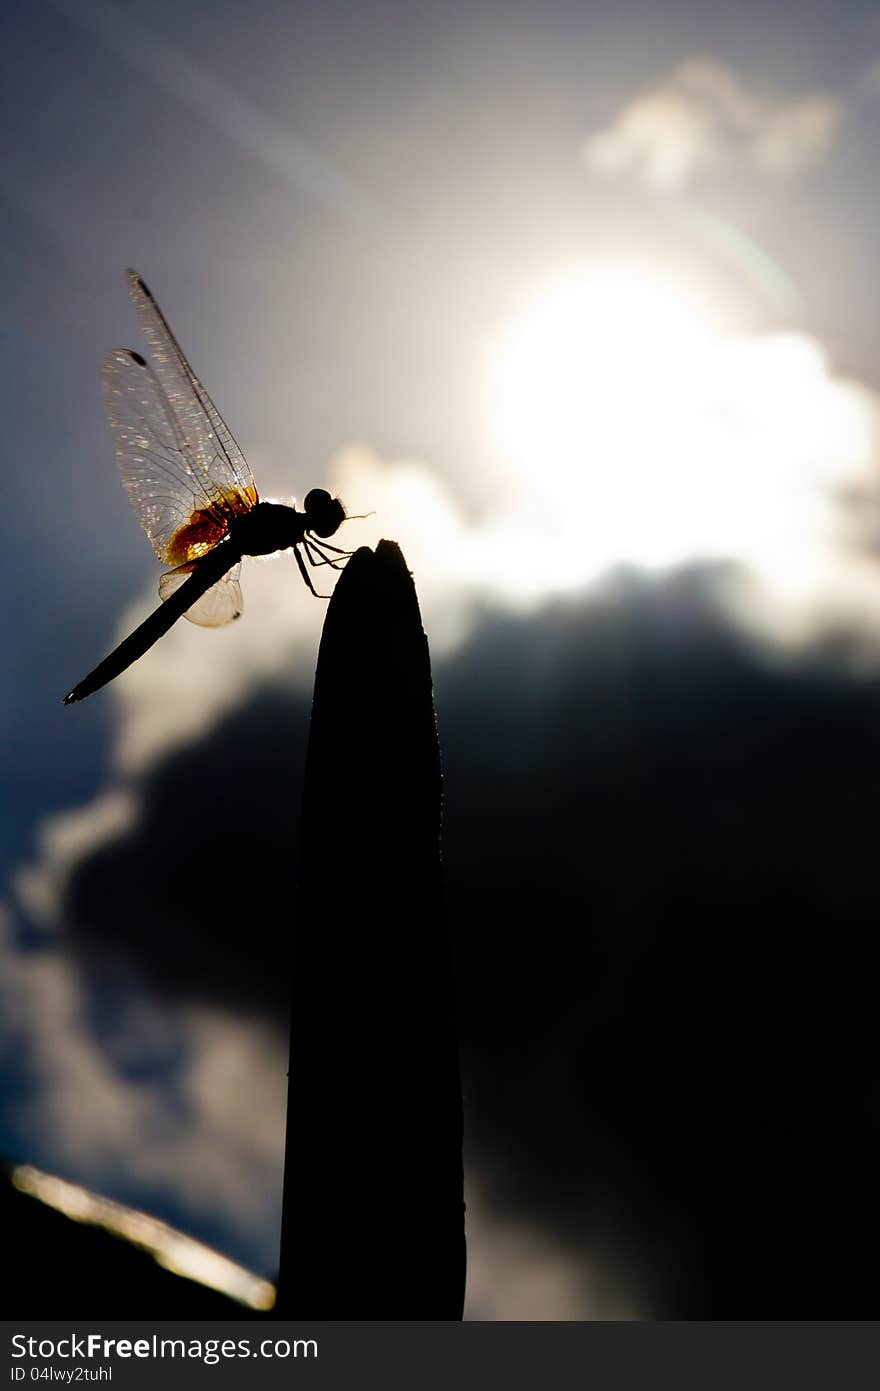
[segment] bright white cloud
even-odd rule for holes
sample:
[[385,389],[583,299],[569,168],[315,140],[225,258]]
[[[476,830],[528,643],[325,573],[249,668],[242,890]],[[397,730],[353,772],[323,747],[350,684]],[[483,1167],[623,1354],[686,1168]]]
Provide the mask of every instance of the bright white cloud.
[[[18,1123],[23,1134],[51,1151],[53,1165],[64,1175],[99,1190],[124,1188],[166,1198],[225,1226],[241,1249],[264,1257],[264,1270],[271,1275],[279,1224],[287,1057],[276,1032],[264,1025],[211,1010],[168,1006],[133,996],[130,1008],[122,1010],[113,1036],[98,1041],[91,1032],[83,983],[55,942],[38,951],[18,951],[5,913],[0,921],[0,1013],[4,1050],[23,1058],[31,1098]],[[160,1068],[144,1078],[143,1060],[170,1049],[186,1060],[170,1074]],[[129,1076],[124,1063],[136,1058],[140,1066]]]
[[496,453],[505,460],[510,479],[507,517],[495,517],[489,530],[519,531],[519,553],[531,556],[531,577],[542,592],[578,588],[622,560],[653,569],[696,560],[734,560],[747,567],[766,596],[780,637],[813,632],[818,613],[834,599],[853,605],[852,620],[876,630],[880,584],[873,558],[852,544],[850,516],[841,499],[857,494],[877,499],[880,488],[880,404],[868,387],[836,375],[821,344],[803,333],[742,334],[682,289],[619,266],[565,276],[537,295],[494,344],[487,363],[487,395]]
[[607,128],[591,135],[584,144],[584,161],[593,172],[606,176],[630,176],[657,193],[673,193],[700,175],[737,161],[770,172],[790,174],[814,164],[828,152],[844,114],[840,102],[828,92],[811,92],[787,102],[773,101],[751,89],[731,68],[710,58],[690,58],[666,78],[631,99]]

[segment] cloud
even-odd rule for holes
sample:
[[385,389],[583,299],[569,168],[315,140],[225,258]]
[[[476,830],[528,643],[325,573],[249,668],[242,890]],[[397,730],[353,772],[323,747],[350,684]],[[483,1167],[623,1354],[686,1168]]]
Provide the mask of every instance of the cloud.
[[747,1311],[865,1308],[873,1282],[871,1244],[862,1237],[863,1195],[878,1144],[869,1117],[876,1091],[860,1041],[871,1017],[868,981],[877,958],[871,804],[877,768],[873,739],[878,681],[840,673],[833,652],[779,665],[765,660],[724,620],[712,595],[712,574],[702,570],[654,584],[621,575],[589,603],[562,606],[532,622],[493,625],[444,672],[439,690],[447,776],[447,861],[452,912],[460,937],[469,1135],[497,1219],[526,1212],[551,1246],[577,1256],[582,1275],[601,1252],[633,1257],[624,1286],[631,1304],[658,1317],[744,1316]]
[[657,193],[674,194],[699,177],[737,163],[771,173],[794,174],[817,163],[828,153],[844,116],[840,100],[826,92],[812,92],[788,102],[774,102],[752,90],[733,69],[711,58],[690,58],[679,66],[671,75],[628,101],[609,127],[590,136],[584,144],[584,160],[591,171],[607,177],[630,177]]
[[[780,661],[757,649],[728,618],[725,597],[737,575],[730,567],[698,567],[652,579],[628,571],[531,614],[483,614],[468,640],[434,664],[444,754],[448,896],[458,964],[475,1314],[494,1317],[834,1316],[862,1310],[876,1244],[863,1201],[875,1167],[870,1034],[878,952],[870,924],[874,898],[877,675],[853,674],[833,651],[805,649]],[[139,815],[103,845],[90,836],[55,884],[55,928],[35,939],[8,930],[2,954],[4,1044],[15,1069],[20,1156],[187,1225],[269,1274],[277,1241],[286,1036],[283,972],[289,934],[306,698],[289,687],[247,696],[241,709],[130,779]],[[248,914],[233,874],[216,872],[231,862],[248,866]]]
[[466,1177],[468,1225],[467,1300],[465,1317],[474,1320],[513,1321],[544,1321],[629,1320],[649,1318],[647,1308],[634,1304],[632,1291],[615,1276],[612,1262],[583,1251],[573,1251],[549,1238],[537,1224],[531,1223],[524,1217],[499,1217],[485,1200],[480,1178],[470,1172]]
[[3,1054],[15,1069],[10,1081],[13,1097],[25,1089],[28,1100],[6,1119],[28,1161],[43,1158],[47,1166],[109,1195],[135,1201],[189,1225],[195,1224],[271,1276],[276,1258],[287,1062],[286,1049],[276,1030],[261,1022],[205,1007],[178,1007],[144,991],[136,979],[114,976],[112,1004],[104,1000],[98,1027],[94,1008],[101,993],[100,978],[77,970],[62,941],[37,950],[20,948],[6,923],[0,947],[0,993],[3,1003]]
[[827,154],[831,147],[841,121],[841,107],[829,94],[816,93],[796,102],[769,112],[754,133],[749,152],[756,166],[769,172],[794,173],[817,162]]
[[103,847],[131,831],[137,819],[137,801],[130,788],[116,786],[104,790],[91,804],[44,818],[37,827],[37,859],[19,869],[13,880],[14,892],[33,923],[49,929],[56,925],[60,906],[70,874],[77,864],[92,851]]
[[879,583],[873,534],[880,493],[880,402],[869,386],[837,373],[823,344],[805,332],[742,333],[730,328],[684,290],[623,266],[572,273],[560,279],[499,338],[490,367],[496,449],[509,473],[479,555],[487,585],[507,604],[536,593],[571,592],[624,561],[658,571],[698,558],[739,562],[752,579],[730,595],[736,615],[768,641],[784,647],[811,642],[835,624],[862,631],[866,652],[877,644]]

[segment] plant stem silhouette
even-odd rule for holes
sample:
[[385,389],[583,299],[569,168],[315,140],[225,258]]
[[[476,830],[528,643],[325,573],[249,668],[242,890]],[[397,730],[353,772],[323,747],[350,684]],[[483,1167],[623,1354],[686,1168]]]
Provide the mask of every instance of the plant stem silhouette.
[[461,1097],[453,1016],[452,981],[440,863],[441,777],[428,648],[412,580],[398,546],[383,540],[375,551],[358,550],[341,577],[328,610],[318,661],[306,772],[302,852],[294,954],[293,1015],[278,1316],[327,1319],[459,1319],[462,1313],[465,1263],[463,1208]]

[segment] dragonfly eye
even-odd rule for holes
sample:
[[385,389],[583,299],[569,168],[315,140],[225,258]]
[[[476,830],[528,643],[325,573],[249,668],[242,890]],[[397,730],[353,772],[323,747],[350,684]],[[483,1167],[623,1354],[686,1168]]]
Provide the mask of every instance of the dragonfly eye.
[[338,499],[334,498],[324,489],[313,489],[306,495],[303,505],[310,529],[317,535],[325,538],[333,535],[344,520],[346,515],[344,506]]

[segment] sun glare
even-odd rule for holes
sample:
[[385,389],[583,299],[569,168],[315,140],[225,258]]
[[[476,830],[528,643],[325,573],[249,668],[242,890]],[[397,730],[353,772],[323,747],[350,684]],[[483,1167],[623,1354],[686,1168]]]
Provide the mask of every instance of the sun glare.
[[799,575],[829,518],[832,489],[863,471],[872,451],[870,414],[850,384],[834,379],[819,345],[799,333],[748,336],[738,332],[731,306],[713,306],[688,289],[634,268],[613,266],[566,277],[536,297],[496,341],[490,364],[489,409],[494,446],[505,474],[512,512],[529,515],[533,549],[540,554],[545,589],[580,584],[617,562],[661,567],[693,558],[733,558],[785,580]]
[[565,460],[573,470],[582,471],[582,449],[597,442],[597,432],[607,430],[612,445],[632,416],[634,400],[660,402],[675,385],[680,373],[696,369],[711,328],[698,302],[646,277],[617,271],[586,275],[555,287],[528,309],[505,335],[496,365],[496,408],[500,442],[508,457],[517,460],[530,474],[536,458],[552,453],[559,467]]
[[694,483],[684,439],[673,445],[672,435],[680,430],[683,401],[697,393],[721,333],[695,295],[639,272],[613,268],[570,277],[541,296],[504,335],[494,366],[494,413],[498,449],[515,470],[519,491],[531,494],[537,524],[567,531],[573,514],[578,516],[582,539],[604,551],[606,560],[628,556],[650,562],[680,548],[688,529],[688,494]]

